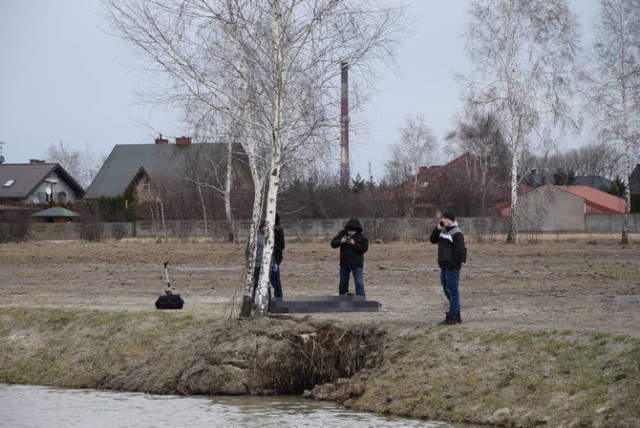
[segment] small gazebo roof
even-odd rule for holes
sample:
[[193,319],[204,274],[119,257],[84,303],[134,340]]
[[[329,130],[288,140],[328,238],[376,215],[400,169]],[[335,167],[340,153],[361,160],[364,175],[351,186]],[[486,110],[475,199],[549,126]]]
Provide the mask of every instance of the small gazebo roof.
[[51,207],[49,208],[31,215],[34,217],[77,217],[81,215],[73,211],[60,207]]

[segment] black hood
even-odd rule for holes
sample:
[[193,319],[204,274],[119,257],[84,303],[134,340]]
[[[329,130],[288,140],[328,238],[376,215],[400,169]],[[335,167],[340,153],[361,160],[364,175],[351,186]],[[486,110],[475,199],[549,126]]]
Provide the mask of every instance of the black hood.
[[345,230],[351,228],[356,229],[358,233],[362,232],[362,226],[360,222],[357,218],[350,218],[347,222],[345,226]]

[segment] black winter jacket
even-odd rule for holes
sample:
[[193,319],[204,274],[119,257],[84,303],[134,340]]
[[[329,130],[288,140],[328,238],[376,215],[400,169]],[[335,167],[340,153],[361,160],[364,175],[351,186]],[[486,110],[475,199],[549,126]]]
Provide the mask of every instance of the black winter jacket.
[[274,232],[274,240],[273,259],[276,264],[281,264],[283,257],[283,251],[285,248],[285,242],[284,231],[280,223],[280,219],[278,214],[276,213],[275,219]]
[[[447,228],[441,229],[435,227],[431,234],[429,239],[431,243],[438,244],[438,264],[440,268],[444,268],[457,269],[461,268],[462,262],[466,260],[464,236],[458,226],[457,222],[455,222]],[[450,234],[453,229],[457,229],[458,233]]]
[[[340,267],[347,268],[356,268],[363,267],[364,263],[364,253],[366,253],[368,249],[368,240],[362,232],[362,227],[360,222],[357,218],[352,218],[347,221],[344,229],[339,232],[331,241],[331,247],[336,248],[340,247]],[[341,239],[345,236],[349,236],[347,230],[351,228],[356,229],[356,233],[353,239],[355,244],[345,243],[341,243]]]

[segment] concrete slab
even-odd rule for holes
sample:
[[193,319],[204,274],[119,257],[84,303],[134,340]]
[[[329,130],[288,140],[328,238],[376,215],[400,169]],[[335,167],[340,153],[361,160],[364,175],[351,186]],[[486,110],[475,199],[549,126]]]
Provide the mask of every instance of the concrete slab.
[[278,299],[272,298],[269,305],[269,313],[302,313],[325,312],[351,312],[378,311],[381,306],[379,302],[371,300],[367,301],[365,297],[354,295],[328,296],[295,296]]

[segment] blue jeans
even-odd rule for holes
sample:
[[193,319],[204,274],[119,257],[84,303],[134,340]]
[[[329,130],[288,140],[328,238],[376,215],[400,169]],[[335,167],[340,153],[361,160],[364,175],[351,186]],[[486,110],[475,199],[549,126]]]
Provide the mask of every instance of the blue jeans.
[[350,268],[346,268],[340,267],[340,272],[339,295],[346,295],[349,291],[349,277],[350,273],[353,273],[356,294],[365,297],[364,280],[363,275],[364,267]]
[[449,302],[449,314],[456,314],[460,313],[459,284],[460,269],[455,269],[451,270],[447,268],[441,268],[440,279],[444,293]]
[[270,282],[274,289],[274,298],[282,298],[283,296],[281,283],[280,276],[280,265],[274,263],[272,269],[270,273]]

